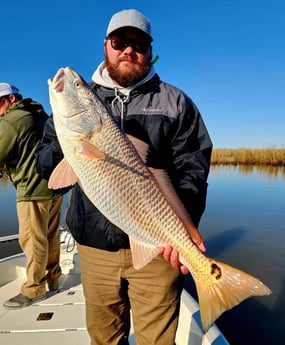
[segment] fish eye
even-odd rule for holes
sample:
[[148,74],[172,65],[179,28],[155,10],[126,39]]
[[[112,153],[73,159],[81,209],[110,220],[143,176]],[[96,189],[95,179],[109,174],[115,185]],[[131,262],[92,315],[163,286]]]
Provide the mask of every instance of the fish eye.
[[77,79],[74,83],[74,85],[77,89],[78,88],[80,87],[80,83]]

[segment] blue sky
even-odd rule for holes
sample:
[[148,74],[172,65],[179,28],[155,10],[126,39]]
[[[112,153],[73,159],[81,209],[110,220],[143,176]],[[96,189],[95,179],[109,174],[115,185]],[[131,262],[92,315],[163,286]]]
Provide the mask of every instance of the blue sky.
[[192,98],[201,112],[210,134],[215,148],[233,148],[248,147],[252,148],[285,147],[285,0],[242,0],[236,1],[222,0],[138,1],[56,0],[43,1],[39,0],[14,0],[1,3],[1,32],[0,81],[9,82],[19,87],[24,97],[30,97],[42,103],[46,110],[50,113],[47,79],[52,78],[60,67],[73,66],[88,82],[96,66],[103,60],[103,40],[108,22],[112,14],[122,9],[135,8],[142,12],[152,21],[153,43],[154,54],[161,56],[154,67],[162,79],[182,89]]

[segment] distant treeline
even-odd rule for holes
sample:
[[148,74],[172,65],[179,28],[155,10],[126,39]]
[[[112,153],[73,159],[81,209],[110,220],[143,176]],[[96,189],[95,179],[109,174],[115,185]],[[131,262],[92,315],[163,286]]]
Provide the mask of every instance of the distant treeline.
[[229,165],[247,164],[256,165],[266,165],[281,166],[285,166],[285,148],[270,148],[258,149],[242,148],[237,149],[213,149],[211,164],[216,165],[222,165],[220,164]]

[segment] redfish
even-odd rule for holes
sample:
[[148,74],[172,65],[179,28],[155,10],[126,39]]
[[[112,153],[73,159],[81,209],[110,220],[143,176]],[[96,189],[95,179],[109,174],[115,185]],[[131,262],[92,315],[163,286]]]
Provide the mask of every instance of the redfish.
[[192,275],[197,289],[202,327],[205,332],[223,312],[232,308],[248,297],[267,295],[271,293],[270,289],[258,279],[236,268],[204,255],[195,243],[198,231],[194,226],[190,217],[175,192],[165,171],[148,168],[145,164],[148,146],[137,139],[129,137],[122,132],[100,99],[78,73],[69,67],[59,69],[52,81],[48,80],[50,97],[56,132],[65,157],[55,169],[49,181],[49,187],[54,189],[79,184],[87,196],[106,218],[125,232],[129,236],[134,268],[139,269],[148,263],[159,254],[159,248],[167,245],[173,247],[179,254],[180,262],[188,268]]

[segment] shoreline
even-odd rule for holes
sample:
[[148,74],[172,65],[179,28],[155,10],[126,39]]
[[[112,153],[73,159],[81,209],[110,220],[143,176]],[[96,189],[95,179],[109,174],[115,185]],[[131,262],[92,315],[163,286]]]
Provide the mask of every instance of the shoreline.
[[[241,164],[250,165],[267,165],[276,166],[280,167],[285,166],[285,148],[276,148],[258,148],[254,149],[250,148],[238,148],[234,149],[220,148],[214,148],[212,152],[211,165],[237,165]],[[0,172],[2,172],[5,179],[6,171],[5,166],[0,167]]]

